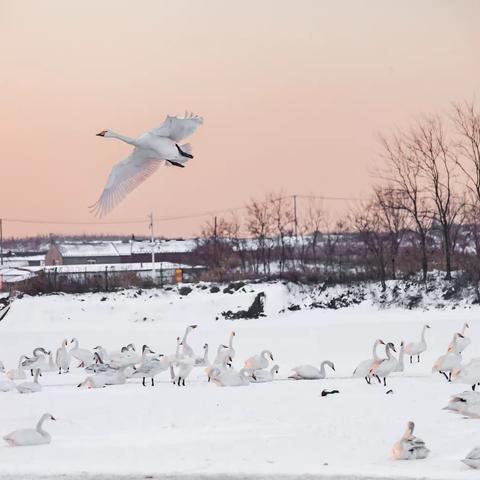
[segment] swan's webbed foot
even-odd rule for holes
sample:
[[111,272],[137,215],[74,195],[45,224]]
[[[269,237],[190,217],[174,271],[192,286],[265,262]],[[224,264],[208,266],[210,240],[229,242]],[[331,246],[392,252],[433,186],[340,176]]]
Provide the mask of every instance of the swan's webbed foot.
[[166,161],[175,166],[182,168],[184,168],[184,165],[181,164],[177,162],[170,160],[166,160]]
[[194,158],[193,155],[192,155],[188,153],[183,151],[178,144],[175,144],[178,151],[181,156],[192,159]]

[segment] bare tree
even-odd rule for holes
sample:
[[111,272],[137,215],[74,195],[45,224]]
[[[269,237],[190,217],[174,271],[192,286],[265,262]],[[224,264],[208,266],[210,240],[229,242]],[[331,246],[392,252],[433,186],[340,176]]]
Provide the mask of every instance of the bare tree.
[[386,168],[378,173],[380,177],[387,180],[390,185],[390,196],[392,203],[392,208],[405,211],[411,219],[411,227],[414,231],[418,240],[420,252],[423,281],[427,280],[428,266],[428,236],[432,223],[432,214],[426,194],[426,187],[422,180],[422,168],[418,158],[411,149],[406,135],[400,132],[389,140],[384,137],[380,138],[383,149],[383,157],[386,161]]
[[397,196],[394,189],[390,187],[378,187],[374,187],[375,203],[375,207],[378,208],[380,215],[380,226],[381,230],[385,231],[388,236],[389,246],[389,254],[391,269],[391,275],[394,280],[396,277],[396,262],[401,244],[407,225],[407,214],[405,210],[397,207]]
[[426,118],[418,123],[412,130],[410,136],[410,147],[416,158],[422,174],[426,181],[426,188],[435,207],[434,217],[438,224],[441,232],[446,275],[447,280],[451,280],[453,245],[453,235],[455,223],[459,218],[464,207],[454,190],[455,176],[455,167],[458,163],[457,151],[445,134],[445,130],[442,120],[436,116]]

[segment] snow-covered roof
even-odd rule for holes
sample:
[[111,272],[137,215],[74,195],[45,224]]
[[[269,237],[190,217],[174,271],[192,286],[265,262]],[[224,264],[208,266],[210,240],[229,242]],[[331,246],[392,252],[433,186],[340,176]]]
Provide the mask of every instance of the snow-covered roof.
[[[140,242],[134,241],[132,242],[103,242],[81,243],[60,243],[56,245],[63,257],[81,257],[120,256],[127,256],[133,254],[151,253],[152,249],[151,242],[146,241]],[[195,249],[196,245],[195,240],[189,239],[187,240],[157,240],[155,243],[155,253],[183,253],[190,252]]]
[[[123,272],[148,271],[152,270],[152,264],[146,262],[144,263],[127,263],[105,264],[94,264],[72,265],[62,265],[41,267],[47,272],[50,271],[55,271],[59,274],[76,273],[93,273],[97,272],[102,273],[106,270],[110,272]],[[199,269],[205,267],[199,266],[193,266],[170,262],[156,262],[155,267],[157,271],[162,270],[173,270],[178,268],[185,269]]]
[[1,283],[13,283],[22,281],[31,278],[37,275],[30,270],[17,268],[12,268],[6,267],[8,268],[0,268],[0,277]]

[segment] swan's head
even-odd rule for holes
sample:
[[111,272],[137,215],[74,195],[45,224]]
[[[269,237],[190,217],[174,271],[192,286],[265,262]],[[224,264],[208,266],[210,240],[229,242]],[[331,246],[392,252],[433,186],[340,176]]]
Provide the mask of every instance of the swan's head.
[[96,134],[96,136],[105,137],[107,137],[111,136],[111,132],[108,130],[104,130]]
[[431,327],[427,324],[426,323],[425,328],[430,329]]
[[143,345],[142,349],[142,353],[149,353],[154,354],[155,352],[151,350],[149,346],[147,345]]
[[56,421],[56,419],[53,415],[49,413],[45,413],[43,416],[43,418],[51,420]]
[[231,334],[232,338],[233,337],[236,335],[235,331],[232,331]]
[[133,343],[131,343],[127,345],[127,350],[131,351],[135,351],[135,347]]
[[208,348],[208,344],[206,342],[203,347],[205,350]]
[[67,339],[64,339],[62,343],[62,346],[66,346],[64,347],[68,346],[68,342],[69,343]]
[[267,354],[271,360],[272,361],[274,360],[273,355],[271,352],[267,352]]
[[72,338],[70,342],[70,343],[74,343],[76,340],[76,338]]
[[396,350],[393,343],[391,342],[389,342],[386,347],[392,350],[396,353]]
[[198,325],[194,324],[196,325],[191,325],[187,328],[190,330],[194,330],[193,329],[197,328]]

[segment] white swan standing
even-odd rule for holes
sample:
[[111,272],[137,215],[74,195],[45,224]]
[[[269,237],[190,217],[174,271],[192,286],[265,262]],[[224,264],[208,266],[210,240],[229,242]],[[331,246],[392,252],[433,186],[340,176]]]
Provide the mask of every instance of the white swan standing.
[[92,363],[94,356],[90,350],[79,347],[79,342],[76,338],[72,338],[71,343],[73,343],[73,347],[70,350],[70,355],[74,358],[80,362],[79,367],[83,367]]
[[460,333],[462,336],[456,339],[456,346],[454,347],[455,333],[454,336],[448,347],[448,352],[450,352],[454,350],[455,347],[455,349],[454,353],[458,353],[460,354],[470,345],[471,341],[471,339],[465,336],[465,332],[468,327],[469,329],[469,324],[465,322]]
[[92,212],[101,217],[107,214],[133,190],[155,172],[162,163],[179,167],[184,167],[188,160],[193,158],[192,150],[189,144],[179,145],[179,142],[193,134],[198,127],[203,123],[203,119],[198,116],[189,115],[182,118],[168,115],[162,125],[134,139],[106,130],[96,135],[107,138],[115,138],[133,146],[134,148],[131,154],[113,167],[105,187],[98,201],[90,207]]
[[468,466],[474,469],[480,469],[480,447],[476,447],[468,453],[466,457],[463,459],[461,461]]
[[404,370],[404,349],[405,343],[403,340],[400,345],[399,355],[398,357],[397,364],[394,370],[392,371],[397,372],[403,372]]
[[394,460],[410,460],[423,459],[427,457],[430,451],[426,446],[424,441],[414,436],[413,433],[415,425],[410,421],[407,425],[407,429],[399,441],[394,444],[392,455]]
[[51,441],[51,437],[43,428],[43,424],[45,420],[57,420],[49,413],[45,413],[39,420],[35,429],[22,429],[14,431],[4,436],[3,438],[9,446],[29,446],[45,444],[49,444]]
[[24,382],[17,385],[16,387],[19,393],[25,394],[32,393],[40,392],[42,390],[42,386],[38,383],[38,378],[40,373],[40,369],[38,367],[35,372],[34,378],[33,382]]
[[34,375],[34,371],[38,368],[42,370],[48,370],[49,366],[47,359],[51,352],[46,350],[42,347],[38,347],[33,350],[33,357],[28,357],[25,355],[21,366],[25,369],[30,369],[31,375],[32,376]]
[[233,339],[236,334],[233,330],[230,334],[228,347],[224,345],[219,345],[214,363],[220,365],[224,363],[226,358],[229,357],[233,360],[235,356],[235,350],[233,346]]
[[383,378],[383,383],[386,387],[386,377],[396,370],[398,363],[397,359],[393,356],[391,352],[396,352],[395,348],[393,343],[389,342],[386,346],[386,354],[387,358],[379,362],[375,363],[372,367],[370,371],[370,376],[375,376],[380,384],[380,378]]
[[476,385],[480,383],[480,358],[476,358],[471,360],[468,364],[461,366],[452,370],[451,374],[451,378],[453,383],[462,383],[471,385],[472,391],[475,391]]
[[168,358],[161,354],[157,357],[152,358],[147,356],[148,353],[152,354],[153,353],[148,346],[144,345],[143,350],[142,358],[142,362],[140,365],[130,377],[131,378],[142,378],[142,385],[146,387],[145,382],[146,378],[151,378],[151,386],[154,387],[154,377],[163,371],[167,370],[170,366],[170,362]]
[[298,380],[305,379],[307,380],[322,379],[326,378],[326,374],[325,367],[327,365],[335,372],[335,368],[333,362],[326,360],[321,363],[320,368],[310,365],[302,365],[292,368],[292,370],[295,373],[287,378]]
[[193,330],[197,328],[197,325],[190,325],[186,327],[186,328],[182,341],[181,341],[183,356],[188,357],[195,357],[195,354],[193,349],[187,342],[188,336]]
[[68,340],[64,339],[60,348],[57,349],[56,356],[56,364],[58,368],[58,373],[61,374],[63,369],[63,373],[68,373],[70,367],[71,357],[70,353],[67,349],[68,344]]
[[365,378],[366,382],[370,385],[370,371],[375,362],[378,362],[382,360],[378,355],[377,352],[378,345],[385,345],[384,341],[380,339],[376,339],[373,345],[372,356],[373,357],[368,359],[361,362],[355,369],[353,373],[353,378]]
[[[432,372],[438,372],[443,375],[444,375],[448,382],[451,382],[452,371],[460,367],[461,365],[462,358],[461,354],[455,352],[455,345],[457,338],[461,337],[461,334],[457,333],[454,337],[454,347],[452,351],[440,356],[434,364],[432,368]],[[447,376],[446,372],[449,372],[449,375]]]
[[253,356],[249,358],[245,361],[245,368],[251,370],[255,370],[264,369],[268,367],[269,362],[268,358],[273,362],[273,354],[268,350],[263,350],[260,354]]
[[425,324],[422,330],[421,338],[419,342],[411,342],[406,344],[404,348],[405,353],[410,356],[410,363],[412,363],[413,356],[417,356],[417,363],[420,362],[420,354],[426,351],[427,347],[425,336],[426,329],[430,329],[430,325]]

